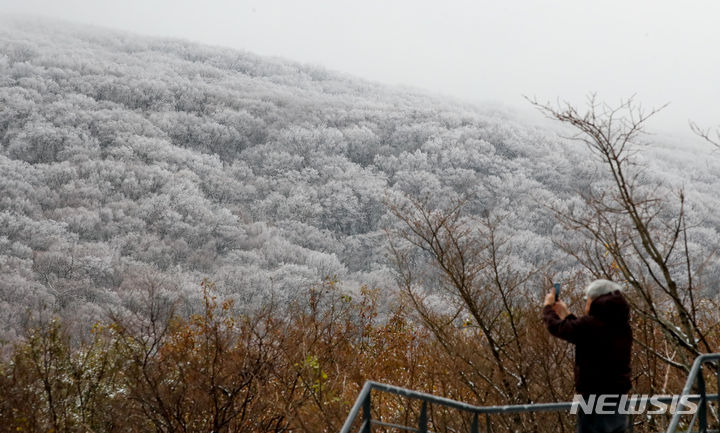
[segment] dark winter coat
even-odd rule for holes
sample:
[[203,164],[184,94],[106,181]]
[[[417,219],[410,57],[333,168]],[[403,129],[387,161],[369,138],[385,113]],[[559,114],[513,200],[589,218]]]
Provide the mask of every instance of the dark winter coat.
[[575,360],[574,375],[576,392],[583,395],[596,394],[625,394],[630,390],[632,333],[629,321],[629,306],[622,294],[617,291],[596,298],[591,304],[589,314],[579,318],[571,314],[562,321],[550,305],[543,308],[543,320],[551,334],[575,345]]

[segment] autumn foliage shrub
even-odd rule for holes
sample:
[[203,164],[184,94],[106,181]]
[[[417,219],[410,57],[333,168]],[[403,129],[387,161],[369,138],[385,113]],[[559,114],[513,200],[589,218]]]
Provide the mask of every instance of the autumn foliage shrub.
[[[513,390],[519,399],[525,391],[533,401],[565,401],[572,397],[572,347],[549,336],[538,318],[539,308],[533,300],[518,303],[514,312],[522,325],[516,330],[519,342],[496,348],[507,356],[507,377],[498,369],[491,349],[477,326],[456,326],[450,316],[436,315],[432,321],[443,328],[432,330],[411,310],[381,290],[364,288],[355,299],[339,289],[337,281],[329,278],[290,306],[269,305],[250,314],[240,314],[231,302],[220,299],[213,282],[203,281],[204,306],[200,313],[186,318],[176,313],[174,306],[149,291],[144,310],[94,326],[85,341],[74,341],[59,321],[51,321],[28,331],[24,339],[14,344],[10,357],[0,364],[0,431],[109,432],[278,432],[287,431],[326,432],[339,431],[365,380],[384,382],[480,405],[508,404],[506,391]],[[684,380],[684,371],[660,363],[644,346],[665,343],[649,321],[637,317],[633,323],[635,331],[635,392],[678,392]],[[554,413],[492,418],[495,431],[511,431],[521,426],[533,431],[572,431],[574,420],[567,415]],[[420,406],[401,397],[374,395],[373,418],[409,425],[417,421]],[[434,431],[446,432],[469,429],[469,417],[431,405],[428,416]],[[569,297],[570,308],[579,309],[581,300]],[[523,384],[515,372],[523,372]]]
[[334,279],[310,290],[302,301],[286,307],[268,306],[251,314],[239,314],[230,301],[219,300],[214,284],[205,280],[203,313],[184,318],[176,314],[172,305],[148,298],[144,312],[95,325],[85,341],[72,341],[62,323],[53,321],[28,331],[25,339],[14,344],[10,358],[0,366],[0,431],[84,431],[232,432],[337,431],[365,380],[372,379],[415,387],[425,382],[426,362],[432,352],[427,334],[410,324],[403,306],[395,305],[379,317],[379,290],[364,289],[357,300],[340,292]]

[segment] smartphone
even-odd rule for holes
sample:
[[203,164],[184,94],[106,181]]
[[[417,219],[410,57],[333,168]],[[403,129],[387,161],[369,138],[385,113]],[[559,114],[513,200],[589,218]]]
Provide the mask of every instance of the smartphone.
[[560,283],[554,283],[555,303],[556,302],[559,300],[560,287]]

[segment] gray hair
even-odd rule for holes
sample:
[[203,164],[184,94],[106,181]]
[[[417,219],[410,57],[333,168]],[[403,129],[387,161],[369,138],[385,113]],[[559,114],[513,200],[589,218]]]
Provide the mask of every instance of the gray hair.
[[615,291],[621,291],[624,289],[620,285],[611,281],[603,279],[598,279],[589,284],[585,290],[585,294],[587,299],[593,300],[603,295],[611,293]]

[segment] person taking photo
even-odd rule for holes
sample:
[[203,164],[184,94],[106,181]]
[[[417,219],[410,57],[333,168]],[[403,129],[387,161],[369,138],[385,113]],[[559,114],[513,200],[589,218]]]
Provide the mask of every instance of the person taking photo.
[[554,336],[575,345],[574,383],[576,392],[587,401],[593,396],[596,402],[601,395],[613,395],[602,401],[611,402],[611,413],[606,413],[609,405],[604,405],[602,413],[592,410],[587,414],[581,409],[578,413],[578,433],[620,433],[628,430],[628,416],[617,412],[617,403],[621,395],[628,393],[631,387],[631,359],[632,331],[630,325],[630,308],[622,293],[622,287],[616,283],[606,280],[595,280],[585,290],[586,299],[585,314],[580,318],[569,312],[566,304],[557,298],[557,288],[545,296],[542,318],[549,332]]

